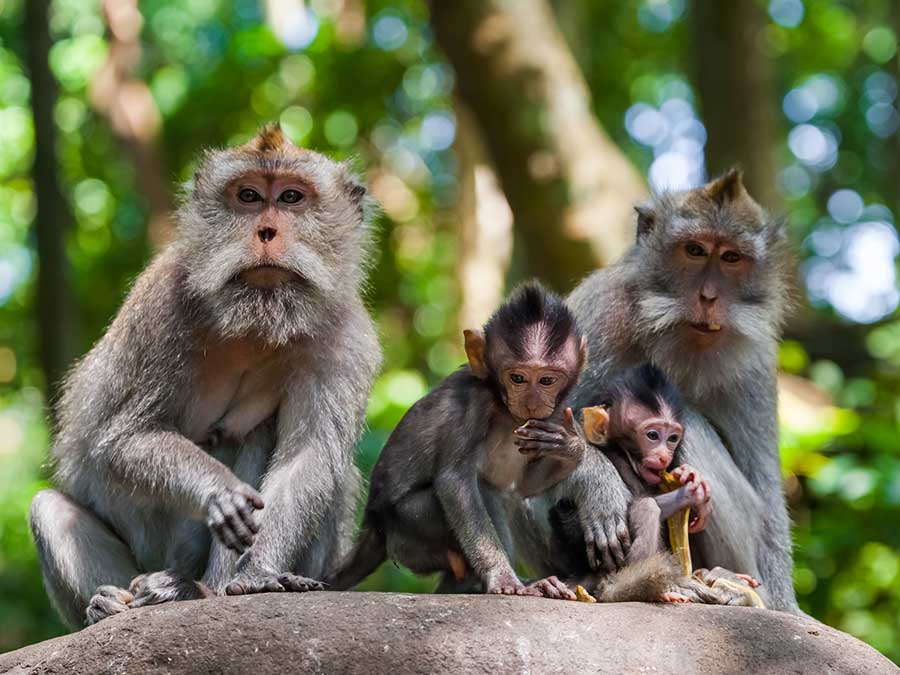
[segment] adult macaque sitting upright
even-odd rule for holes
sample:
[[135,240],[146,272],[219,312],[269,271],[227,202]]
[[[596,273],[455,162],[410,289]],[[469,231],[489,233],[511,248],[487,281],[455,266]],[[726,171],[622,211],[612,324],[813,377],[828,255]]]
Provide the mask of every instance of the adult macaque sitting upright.
[[71,629],[137,606],[225,592],[298,591],[319,588],[318,578],[344,553],[360,481],[352,459],[371,384],[380,363],[379,343],[359,294],[369,235],[363,212],[364,189],[345,166],[291,144],[276,125],[266,127],[245,146],[207,153],[178,215],[178,237],[139,277],[107,333],[70,373],[59,408],[59,425],[52,451],[57,489],[41,491],[32,502],[31,521],[48,595]]
[[[691,431],[682,444],[682,460],[699,469],[711,486],[713,518],[705,531],[692,536],[692,550],[702,566],[739,570],[761,581],[767,608],[799,612],[792,587],[791,535],[781,482],[776,405],[776,356],[781,327],[790,302],[788,281],[793,265],[783,225],[769,218],[747,192],[737,171],[732,171],[700,188],[656,197],[649,204],[638,207],[637,242],[621,261],[590,276],[571,293],[569,303],[588,338],[590,360],[568,403],[577,410],[589,405],[608,379],[628,367],[648,360],[662,370],[680,390],[688,403],[683,425]],[[540,573],[566,575],[573,558],[585,559],[594,568],[616,569],[624,564],[630,540],[627,525],[628,492],[610,461],[598,453],[587,453],[579,468],[553,491],[535,513],[524,512],[515,533],[532,567]],[[586,546],[578,551],[554,549],[552,532],[539,511],[557,505],[574,510]]]

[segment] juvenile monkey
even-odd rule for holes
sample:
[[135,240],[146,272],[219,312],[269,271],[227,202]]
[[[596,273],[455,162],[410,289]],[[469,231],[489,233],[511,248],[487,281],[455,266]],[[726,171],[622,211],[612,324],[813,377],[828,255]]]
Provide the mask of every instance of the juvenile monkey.
[[[790,529],[781,483],[776,405],[776,356],[781,327],[791,302],[789,284],[793,263],[783,224],[770,218],[745,190],[739,172],[732,171],[700,188],[657,196],[637,209],[637,243],[620,262],[591,275],[572,292],[568,301],[587,336],[592,357],[568,404],[577,409],[588,406],[603,382],[630,366],[648,361],[663,370],[686,398],[685,424],[691,431],[681,450],[685,461],[701,470],[710,484],[716,516],[703,532],[693,537],[692,552],[703,565],[739,569],[762,581],[766,607],[799,612],[793,590]],[[611,462],[601,453],[587,453],[577,469],[520,519],[513,531],[532,568],[544,574],[564,574],[574,557],[593,567],[614,570],[624,564],[630,542],[627,524],[629,493]],[[574,505],[582,537],[578,550],[558,549],[548,520],[541,516],[562,498]]]
[[[421,574],[444,572],[443,589],[454,582],[476,582],[487,593],[540,595],[541,589],[559,582],[544,579],[529,587],[518,578],[511,565],[506,503],[543,492],[570,472],[580,460],[585,445],[576,431],[571,409],[559,410],[559,404],[577,380],[585,359],[584,339],[564,302],[534,282],[519,288],[492,316],[482,331],[464,331],[468,365],[455,372],[407,412],[387,442],[372,473],[368,500],[359,541],[340,569],[327,580],[331,589],[342,590],[356,585],[388,557]],[[560,594],[574,598],[570,591],[560,584]]]
[[360,480],[352,459],[372,381],[380,364],[380,350],[373,325],[359,297],[370,234],[364,217],[364,188],[345,166],[294,145],[272,124],[243,146],[206,153],[178,213],[178,237],[141,274],[106,334],[70,373],[59,407],[59,426],[52,448],[56,489],[38,492],[31,506],[31,524],[49,597],[67,625],[73,629],[136,606],[210,595],[317,589],[320,577],[346,552]]
[[[595,588],[595,595],[603,601],[661,601],[677,602],[696,601],[715,604],[748,604],[745,589],[759,585],[755,579],[719,568],[712,570],[698,570],[695,577],[689,579],[669,553],[664,525],[667,519],[683,509],[690,508],[688,532],[702,532],[709,520],[710,487],[695,468],[678,462],[678,451],[684,435],[682,401],[679,393],[659,369],[648,363],[628,370],[612,380],[598,397],[600,406],[583,410],[586,439],[601,449],[611,461],[633,497],[627,514],[632,543],[623,569],[609,576],[589,575],[582,585]],[[673,464],[679,465],[670,472],[681,486],[668,492],[660,492],[663,473]],[[726,577],[737,585],[712,585]],[[568,536],[580,537],[576,527]],[[565,519],[555,514],[563,525]]]

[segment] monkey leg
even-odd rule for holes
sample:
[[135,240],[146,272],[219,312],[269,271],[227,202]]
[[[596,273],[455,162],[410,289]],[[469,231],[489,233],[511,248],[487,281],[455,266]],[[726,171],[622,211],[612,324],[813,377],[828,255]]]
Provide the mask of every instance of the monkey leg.
[[627,561],[629,565],[639,561],[647,559],[660,550],[661,527],[661,510],[655,499],[651,497],[646,497],[637,500],[629,507],[628,516],[632,537],[631,547],[627,556]]
[[122,540],[95,516],[92,512],[57,490],[42,490],[32,500],[30,515],[31,528],[36,544],[45,587],[53,605],[66,625],[75,631],[85,625],[87,609],[90,603],[99,618],[127,609],[131,596],[125,589],[139,572],[132,553]]

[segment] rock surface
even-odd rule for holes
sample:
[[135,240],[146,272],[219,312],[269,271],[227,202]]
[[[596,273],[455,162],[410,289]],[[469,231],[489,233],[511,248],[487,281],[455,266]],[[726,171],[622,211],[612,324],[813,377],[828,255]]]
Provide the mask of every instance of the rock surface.
[[829,674],[900,673],[900,669],[863,642],[809,619],[758,609],[684,605],[619,604],[605,605],[494,596],[413,595],[380,593],[308,593],[234,597],[178,603],[129,611],[73,634],[0,655],[0,673],[139,674],[167,673],[264,675],[269,673],[378,674],[482,673],[490,675],[560,673],[660,673],[733,675],[790,673]]

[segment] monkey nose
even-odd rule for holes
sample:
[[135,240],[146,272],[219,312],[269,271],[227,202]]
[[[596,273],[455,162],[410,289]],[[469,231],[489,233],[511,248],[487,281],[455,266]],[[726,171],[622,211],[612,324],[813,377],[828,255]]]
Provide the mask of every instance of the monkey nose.
[[275,238],[277,234],[277,229],[270,227],[265,227],[258,229],[257,234],[258,238],[262,243],[266,243],[271,241]]

